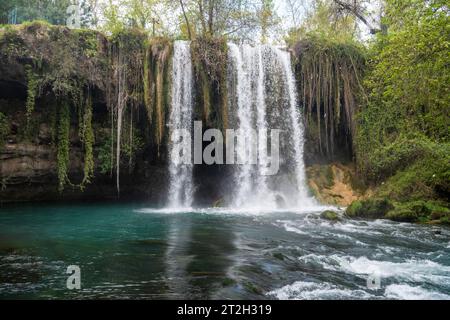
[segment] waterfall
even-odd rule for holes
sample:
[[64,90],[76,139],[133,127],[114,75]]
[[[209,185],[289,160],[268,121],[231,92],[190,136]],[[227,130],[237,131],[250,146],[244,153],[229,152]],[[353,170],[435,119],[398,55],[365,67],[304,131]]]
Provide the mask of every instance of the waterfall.
[[291,126],[293,134],[292,138],[294,143],[293,154],[295,161],[295,172],[297,184],[296,183],[299,199],[302,203],[309,203],[311,199],[307,196],[306,183],[303,152],[304,150],[304,130],[300,116],[298,100],[294,74],[292,70],[291,59],[289,52],[285,52],[278,49],[276,51],[278,57],[282,64],[285,79],[289,96],[289,114],[291,122]]
[[172,79],[172,97],[171,110],[169,120],[170,136],[171,140],[168,146],[169,150],[169,173],[170,177],[169,186],[169,207],[175,208],[188,207],[192,206],[193,196],[193,167],[192,163],[183,163],[179,161],[179,150],[191,150],[191,139],[181,139],[175,132],[175,130],[183,130],[190,135],[193,121],[193,99],[192,95],[193,73],[190,45],[189,41],[175,41],[174,45]]
[[[292,206],[310,205],[311,201],[307,194],[303,158],[303,127],[301,122],[294,75],[292,69],[289,53],[272,46],[262,46],[252,47],[247,45],[239,46],[229,43],[229,68],[228,77],[230,113],[235,115],[232,121],[239,134],[236,148],[237,156],[247,160],[253,152],[257,152],[258,158],[258,164],[252,164],[247,161],[236,166],[235,175],[235,188],[233,198],[233,205],[237,207],[266,207],[273,208],[281,205]],[[268,146],[264,138],[270,135],[270,129],[282,129],[282,134],[280,138],[280,173],[274,176],[266,176],[262,174],[268,165],[266,156]],[[259,143],[247,143],[251,141],[256,142],[255,129],[259,138]]]
[[[262,47],[256,48],[246,45],[242,49],[234,44],[229,44],[230,57],[234,65],[235,71],[234,76],[237,78],[236,89],[237,106],[236,111],[238,123],[238,128],[241,139],[238,139],[236,150],[239,156],[246,161],[238,167],[236,179],[236,190],[234,200],[234,205],[239,207],[249,203],[250,199],[263,205],[272,205],[274,200],[272,193],[270,193],[265,176],[260,174],[263,168],[263,163],[257,166],[250,163],[249,158],[253,152],[264,151],[265,146],[259,144],[249,143],[255,141],[254,130],[257,128],[266,128],[265,113],[265,103],[264,96],[265,92],[264,83],[264,70],[262,52]],[[258,188],[258,194],[253,194],[255,184]]]

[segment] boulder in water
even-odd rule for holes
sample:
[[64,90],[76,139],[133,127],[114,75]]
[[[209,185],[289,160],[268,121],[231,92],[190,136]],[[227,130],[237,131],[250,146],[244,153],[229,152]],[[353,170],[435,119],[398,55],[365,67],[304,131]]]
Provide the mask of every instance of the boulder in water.
[[369,199],[362,201],[354,201],[346,210],[346,215],[352,218],[362,218],[377,219],[384,218],[387,213],[395,207],[391,203],[388,199],[383,198],[379,199]]
[[330,210],[325,210],[327,211],[322,212],[320,216],[321,216],[321,218],[332,221],[337,221],[341,220],[338,214],[338,213],[335,212]]

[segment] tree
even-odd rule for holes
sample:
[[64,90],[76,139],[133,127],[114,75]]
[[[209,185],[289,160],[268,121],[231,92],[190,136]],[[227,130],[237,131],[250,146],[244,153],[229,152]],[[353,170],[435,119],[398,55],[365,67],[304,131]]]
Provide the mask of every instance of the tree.
[[191,39],[192,39],[192,32],[188,16],[187,15],[187,11],[186,13],[185,6],[183,0],[179,0],[180,5],[182,10],[183,15],[187,30],[188,34],[188,38]]
[[379,181],[399,172],[396,179],[395,191],[387,196],[412,198],[414,194],[421,197],[434,196],[433,192],[437,191],[449,195],[449,142],[448,117],[450,101],[450,75],[448,61],[448,50],[450,46],[449,9],[447,0],[386,0],[386,15],[383,22],[388,26],[387,33],[378,33],[372,50],[371,69],[365,80],[365,85],[369,99],[360,112],[357,127],[357,158],[359,169],[370,181]]
[[119,15],[119,6],[115,4],[112,0],[108,0],[110,2],[103,4],[103,10],[104,20],[105,18],[102,28],[103,30],[110,33],[115,34],[119,32],[125,28],[125,23],[124,25],[123,19],[124,18]]
[[367,26],[372,34],[374,34],[381,31],[381,26],[375,27],[373,23],[368,20],[370,15],[368,12],[368,6],[372,3],[380,1],[360,0],[332,0],[334,6],[333,10],[336,15],[348,14],[349,13],[353,15],[360,21]]
[[303,38],[312,36],[318,36],[322,38],[346,41],[347,40],[353,40],[356,35],[356,25],[355,18],[351,15],[343,15],[335,16],[331,1],[321,0],[316,0],[313,4],[312,10],[306,14],[303,22],[298,27],[291,30],[287,38],[287,42],[292,44]]
[[[56,1],[52,0],[9,0],[0,2],[0,23],[22,23],[26,21],[41,20],[46,21],[51,24],[60,25],[66,25],[68,16],[67,10],[70,5],[74,4],[74,0],[60,0]],[[91,27],[96,25],[97,21],[96,14],[96,9],[98,0],[79,0],[81,27]],[[14,14],[14,19],[10,19],[12,14]]]
[[1,1],[0,4],[0,22],[1,24],[5,24],[9,23],[9,17],[12,11],[15,9],[19,2],[18,0],[13,0],[9,1]]
[[[305,21],[310,19],[311,16],[316,14],[318,10],[327,7],[327,14],[326,23],[331,27],[339,25],[344,21],[349,21],[348,26],[354,31],[363,31],[363,24],[373,34],[385,29],[381,22],[381,18],[383,14],[384,0],[299,0],[286,0],[287,10],[291,18],[292,22],[291,36],[300,29],[314,29],[305,25]],[[354,21],[353,26],[350,26],[350,21]]]
[[261,30],[261,42],[263,43],[267,43],[268,37],[269,29],[274,26],[278,23],[278,20],[276,16],[275,11],[274,1],[272,0],[261,0],[261,5],[258,16],[259,16],[259,22]]
[[253,32],[258,25],[256,0],[180,0],[179,3],[185,24],[189,26],[188,31],[192,36],[199,35],[204,37],[227,36],[233,36],[242,39],[242,38],[251,39],[249,33]]
[[156,9],[156,5],[161,1],[157,0],[127,0],[120,4],[122,7],[127,8],[127,12],[126,17],[128,19],[131,26],[138,27],[144,29],[151,29],[154,34],[155,32],[155,27],[156,23],[159,19]]
[[286,8],[290,16],[292,29],[296,29],[300,27],[301,20],[300,19],[302,15],[302,13],[306,11],[306,6],[304,1],[290,0],[285,0],[286,2]]

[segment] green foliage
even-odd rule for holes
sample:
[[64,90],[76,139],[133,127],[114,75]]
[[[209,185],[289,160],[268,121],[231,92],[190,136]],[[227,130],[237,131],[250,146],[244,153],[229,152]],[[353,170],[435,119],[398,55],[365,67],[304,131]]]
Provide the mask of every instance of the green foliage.
[[8,117],[1,112],[0,113],[0,148],[2,147],[10,131],[10,123]]
[[142,151],[145,146],[144,140],[140,132],[136,129],[132,130],[131,137],[129,135],[129,130],[124,130],[124,134],[128,135],[127,139],[121,139],[122,143],[123,156],[121,157],[121,161],[125,162],[127,159],[131,171],[134,166],[135,162],[135,158],[138,153]]
[[[446,143],[435,143],[428,141],[428,143],[416,148],[422,153],[414,159],[407,155],[403,160],[399,155],[399,160],[394,163],[406,168],[397,170],[395,174],[387,179],[385,183],[380,186],[377,191],[378,194],[388,196],[395,200],[404,201],[410,199],[427,199],[446,198],[450,193],[450,144]],[[420,144],[416,140],[416,146]],[[410,159],[408,164],[408,158]]]
[[125,26],[119,15],[119,7],[114,4],[110,3],[105,9],[103,13],[106,21],[103,30],[112,34],[116,34],[123,31],[125,27]]
[[25,43],[23,39],[18,32],[17,28],[7,25],[0,29],[0,47],[1,49],[0,54],[2,57],[7,59],[11,57],[21,56],[26,51],[26,47]]
[[[9,27],[2,31],[0,39],[0,47],[3,57],[15,68],[20,68],[16,65],[26,63],[24,67],[27,84],[26,114],[27,122],[27,132],[26,136],[30,137],[31,126],[34,130],[36,120],[33,114],[37,98],[41,95],[49,96],[58,101],[63,101],[61,105],[54,108],[54,112],[46,112],[49,116],[48,120],[52,123],[52,135],[57,147],[57,160],[58,188],[61,193],[66,184],[70,182],[67,175],[67,169],[69,157],[70,104],[79,109],[79,119],[80,139],[83,144],[84,152],[84,178],[78,187],[83,188],[92,181],[94,170],[94,161],[93,152],[94,134],[92,126],[92,103],[90,97],[85,101],[83,95],[86,87],[90,87],[103,90],[110,86],[108,76],[110,67],[107,62],[106,38],[97,32],[89,30],[70,30],[64,27],[58,27],[52,26],[45,22],[35,21],[15,27]],[[48,109],[54,107],[53,103]]]
[[322,212],[320,216],[324,219],[326,220],[335,221],[339,221],[340,219],[339,215],[335,212],[330,210],[325,210],[327,211]]
[[70,136],[70,112],[69,105],[67,101],[63,100],[60,106],[59,111],[58,131],[57,158],[58,191],[62,192],[68,180],[68,176],[67,172],[69,163]]
[[27,81],[27,94],[26,107],[27,129],[28,134],[29,132],[30,124],[33,112],[34,112],[35,106],[35,101],[36,97],[38,94],[38,86],[39,84],[38,79],[31,66],[27,65],[25,69],[26,73]]
[[297,28],[290,30],[285,40],[291,46],[300,40],[308,39],[314,37],[341,43],[353,42],[355,38],[356,22],[354,16],[350,15],[336,15],[330,2],[331,1],[316,0],[313,5],[313,9],[307,16],[303,23]]
[[366,200],[356,201],[351,204],[346,210],[346,215],[350,217],[373,218],[384,218],[385,214],[394,208],[392,203],[388,199],[384,198],[372,198]]
[[386,178],[394,175],[397,171],[405,169],[417,160],[426,159],[430,162],[438,160],[442,157],[446,157],[446,152],[448,152],[448,145],[434,142],[422,134],[402,132],[394,141],[386,143],[373,151],[364,164],[366,178],[372,181],[382,181]]
[[404,203],[396,203],[394,208],[386,214],[386,218],[388,218],[396,221],[407,222],[423,222],[438,221],[443,222],[450,217],[450,209],[444,206],[438,202],[418,200],[419,201],[411,201]]
[[111,158],[112,153],[111,151],[112,139],[111,135],[109,135],[102,141],[103,143],[99,146],[98,153],[98,162],[99,170],[101,174],[107,174],[112,172],[113,166],[112,164],[113,162]]
[[347,207],[346,211],[346,215],[350,217],[357,217],[361,212],[362,214],[363,202],[359,200],[352,202],[351,205]]
[[[120,162],[124,164],[129,164],[131,169],[133,169],[136,163],[136,156],[144,150],[145,145],[145,141],[140,131],[136,130],[133,130],[133,134],[132,141],[130,141],[129,137],[126,137],[128,128],[124,128],[123,132],[123,136],[121,140],[121,146],[122,150]],[[111,150],[112,139],[111,135],[108,135],[102,139],[100,145],[98,149],[98,155],[97,157],[99,170],[101,174],[110,174],[113,168],[111,158],[112,153]],[[130,164],[130,159],[132,160]]]
[[[41,20],[54,25],[66,25],[67,17],[68,19],[67,8],[75,2],[71,0],[6,0],[0,1],[0,23],[25,23],[26,21]],[[80,20],[82,26],[86,26],[91,24],[92,20],[90,0],[82,0],[78,1],[80,9]],[[16,19],[11,19],[13,17]]]
[[447,198],[450,194],[449,120],[450,92],[450,72],[448,63],[450,43],[449,15],[446,1],[436,0],[426,2],[418,0],[387,1],[385,22],[389,27],[387,34],[379,34],[372,48],[368,75],[365,80],[365,86],[368,93],[368,102],[357,116],[355,143],[358,169],[367,182],[382,184],[375,192],[380,196],[387,196],[395,200],[426,199]]
[[448,50],[450,46],[450,32],[448,28],[449,18],[444,14],[434,14],[422,4],[424,11],[416,21],[405,23],[401,29],[396,29],[386,35],[379,35],[378,44],[374,49],[374,57],[371,62],[372,72],[365,82],[369,93],[370,103],[359,119],[364,130],[360,133],[369,139],[364,146],[371,145],[379,145],[396,137],[398,131],[419,131],[433,139],[444,140],[449,138],[448,115],[448,107],[450,103],[450,75],[448,63]]

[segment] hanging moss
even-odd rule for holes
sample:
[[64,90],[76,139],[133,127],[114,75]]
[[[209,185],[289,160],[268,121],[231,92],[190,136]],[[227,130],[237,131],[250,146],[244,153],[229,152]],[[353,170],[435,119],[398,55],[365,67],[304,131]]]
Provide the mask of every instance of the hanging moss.
[[199,69],[199,78],[201,85],[202,91],[202,99],[203,111],[202,109],[203,121],[206,123],[209,119],[211,115],[211,100],[213,92],[212,84],[207,80],[209,80],[205,71],[201,66]]
[[[110,100],[110,111],[116,115],[117,122],[116,131],[116,185],[118,196],[120,196],[120,168],[122,132],[124,113],[127,107],[136,108],[145,104],[144,88],[143,86],[145,49],[147,45],[147,37],[145,33],[139,30],[133,29],[129,30],[124,30],[114,35],[110,40],[110,56],[114,71],[115,99]],[[113,151],[113,144],[110,150]]]
[[168,39],[162,38],[151,39],[151,41],[146,51],[146,57],[144,67],[144,81],[145,103],[147,111],[147,115],[152,128],[152,134],[154,137],[154,141],[158,148],[158,157],[159,151],[165,137],[165,124],[166,114],[170,100],[169,91],[171,78],[170,69],[171,57],[173,48],[172,44]]
[[58,133],[57,158],[58,189],[60,193],[62,192],[68,180],[67,170],[68,170],[69,161],[70,137],[69,138],[70,131],[70,114],[69,105],[67,101],[63,100],[59,110]]
[[[118,192],[120,184],[120,166],[126,164],[120,151],[123,151],[130,169],[134,168],[135,159],[138,149],[142,149],[142,140],[154,142],[160,147],[164,144],[166,115],[169,109],[171,75],[170,70],[172,43],[169,39],[154,39],[149,42],[147,32],[134,29],[123,30],[108,38],[95,31],[72,30],[62,26],[53,26],[37,22],[17,26],[13,26],[7,30],[0,27],[0,62],[14,70],[25,70],[22,78],[29,91],[25,108],[27,123],[36,124],[35,102],[39,103],[39,115],[43,115],[51,125],[50,134],[57,150],[58,176],[58,188],[61,192],[68,183],[73,187],[83,188],[92,180],[94,172],[92,117],[92,101],[87,105],[85,95],[87,87],[96,92],[96,99],[106,101],[110,113],[111,137],[109,141],[109,170],[116,170]],[[84,153],[84,178],[78,185],[71,185],[67,172],[70,145],[68,137],[71,114],[73,124],[78,123],[79,137]],[[137,127],[141,125],[139,112],[146,106],[150,126],[144,134]],[[64,105],[58,105],[62,100]]]
[[364,51],[354,43],[344,43],[316,37],[312,37],[296,44],[294,48],[296,72],[299,83],[299,90],[304,110],[308,141],[312,141],[311,145],[317,146],[315,152],[331,159],[335,157],[338,150],[344,148],[350,155],[352,152],[352,144],[354,133],[354,118],[358,108],[358,97],[362,92],[361,80],[365,64],[365,58]]
[[195,39],[192,43],[191,47],[197,86],[202,89],[197,93],[198,97],[198,105],[201,110],[196,110],[199,118],[201,118],[206,126],[226,129],[228,121],[227,106],[227,92],[226,87],[227,79],[226,74],[228,57],[227,54],[228,47],[225,39],[221,38],[212,38],[207,37]]

